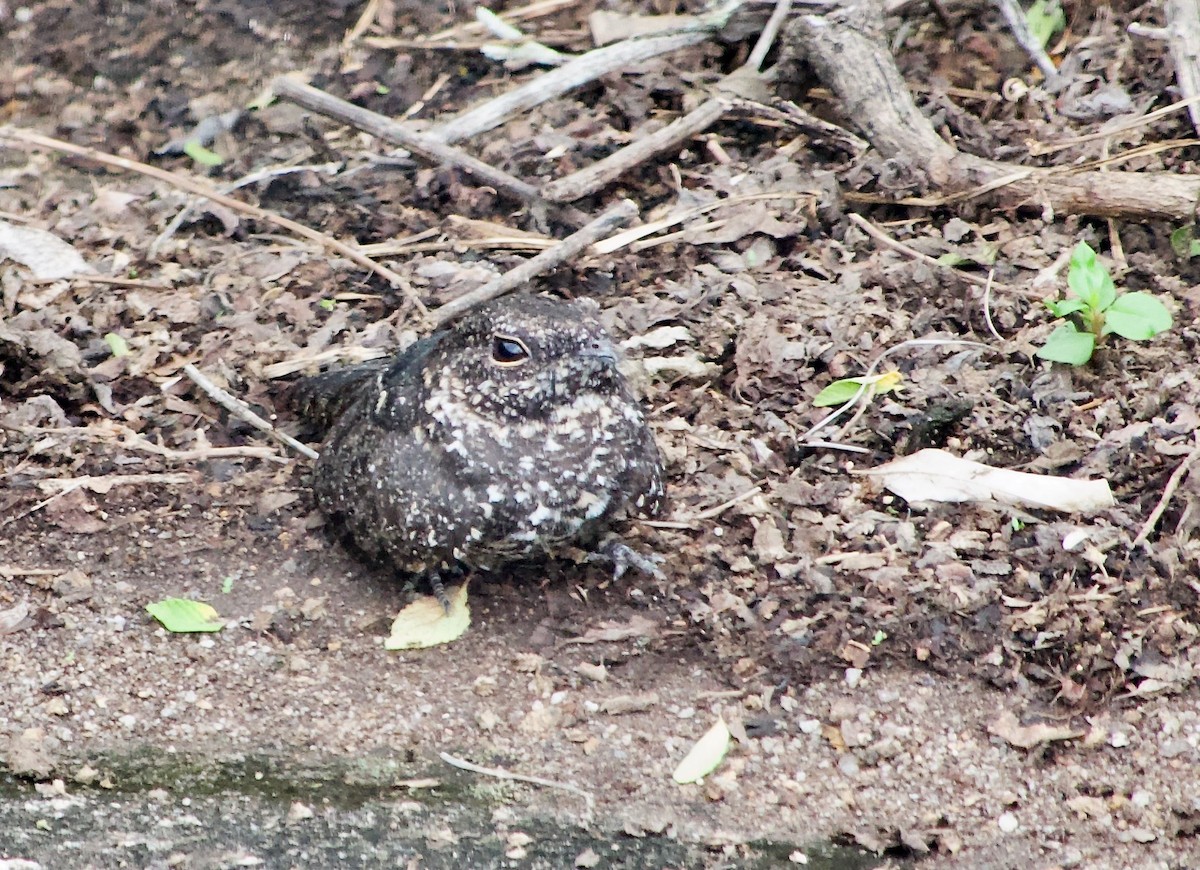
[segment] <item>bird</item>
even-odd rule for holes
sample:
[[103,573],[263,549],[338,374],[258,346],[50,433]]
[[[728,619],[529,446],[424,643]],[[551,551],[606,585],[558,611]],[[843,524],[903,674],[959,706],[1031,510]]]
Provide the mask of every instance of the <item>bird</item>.
[[596,304],[529,294],[506,297],[484,304],[392,357],[321,373],[298,382],[292,399],[306,419],[330,428],[313,468],[312,487],[316,506],[368,556],[385,558],[402,573],[426,576],[445,607],[442,576],[465,569],[491,571],[511,562],[554,556],[573,546],[603,552],[613,560],[618,575],[631,566],[662,577],[655,562],[625,545],[613,531],[626,517],[658,515],[665,501],[661,454],[641,408],[619,370],[620,354],[598,318]]

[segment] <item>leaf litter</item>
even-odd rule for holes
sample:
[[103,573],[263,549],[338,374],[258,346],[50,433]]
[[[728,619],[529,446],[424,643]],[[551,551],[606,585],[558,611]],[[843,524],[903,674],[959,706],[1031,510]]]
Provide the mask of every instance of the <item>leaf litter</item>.
[[[1200,267],[1171,250],[1168,226],[1121,224],[1118,261],[1102,223],[965,209],[914,211],[887,231],[914,250],[995,264],[999,281],[1037,293],[994,292],[988,313],[1006,343],[989,354],[930,346],[898,360],[904,392],[877,396],[843,437],[867,458],[807,447],[798,438],[824,415],[812,403],[833,382],[858,377],[881,352],[907,339],[986,338],[983,294],[956,274],[881,247],[839,216],[838,188],[872,196],[911,184],[899,162],[883,173],[812,137],[738,122],[620,180],[653,218],[673,219],[731,196],[765,194],[753,203],[693,215],[610,253],[546,279],[540,289],[598,298],[613,332],[647,374],[638,380],[669,467],[673,527],[635,529],[646,548],[673,555],[668,580],[632,589],[575,565],[491,579],[473,630],[445,651],[503,680],[482,645],[513,623],[518,647],[554,658],[603,652],[608,678],[630,697],[670,681],[674,659],[721,673],[720,686],[798,741],[806,721],[847,722],[806,695],[845,683],[846,664],[880,692],[940,676],[1002,689],[1020,710],[1102,720],[1113,751],[1133,726],[1106,717],[1128,715],[1189,736],[1190,720],[1157,702],[1196,691],[1200,503],[1186,475],[1144,546],[1132,544],[1191,445],[1200,393],[1190,330],[1179,326],[1138,347],[1103,346],[1086,369],[1050,366],[1030,358],[1052,327],[1035,300],[1066,289],[1059,257],[1085,236],[1121,269],[1121,287],[1173,298],[1179,325],[1194,320]],[[38,586],[12,639],[61,644],[63,610],[123,619],[168,592],[172,569],[215,595],[233,568],[246,570],[220,609],[297,676],[366,638],[378,642],[401,584],[330,554],[332,539],[312,522],[301,464],[281,468],[235,451],[263,446],[255,434],[193,390],[180,373],[189,361],[264,414],[291,426],[272,376],[337,354],[384,350],[415,336],[403,298],[377,279],[279,238],[254,238],[249,219],[199,210],[150,258],[148,245],[184,204],[180,196],[143,179],[7,151],[0,212],[35,218],[101,276],[154,286],[41,281],[11,261],[0,276],[0,421],[1,519],[24,568],[63,567],[82,552],[106,577],[91,601],[70,602]],[[436,298],[468,264],[490,274],[519,262],[517,250],[472,251],[446,219],[452,214],[544,236],[543,228],[455,174],[423,166],[390,167],[356,134],[277,102],[221,138],[222,180],[238,179],[268,162],[345,163],[342,176],[296,172],[244,188],[246,197],[338,237],[373,243],[435,231],[442,248],[392,264],[424,298]],[[77,140],[153,158],[149,151],[260,93],[260,71],[226,66],[228,94],[192,93],[202,76],[181,83],[164,40],[132,52],[134,32],[205,34],[215,20],[165,21],[152,10],[122,9],[119,29],[54,2],[34,9],[38,38],[11,42],[0,92],[24,124],[52,134],[65,116]],[[1056,141],[1135,112],[1104,80],[1105,70],[1124,68],[1123,89],[1138,102],[1169,87],[1167,66],[1121,50],[1132,12],[1121,6],[1083,44],[1071,33],[1072,84],[1056,100],[1073,118],[1026,98],[998,98],[1012,64],[1003,35],[980,16],[925,17],[897,54],[908,81],[941,80],[958,95],[922,92],[923,109],[982,153]],[[653,115],[674,109],[723,72],[721,50],[699,45],[605,82],[602,94],[571,94],[512,121],[479,144],[480,155],[523,177],[544,177],[607,152]],[[1048,511],[941,504],[918,509],[854,473],[930,448],[980,458],[996,469],[1106,482],[1116,503],[1090,519],[1085,547],[1062,546],[1075,526]],[[395,116],[430,91],[424,117],[448,116],[475,101],[475,76],[494,69],[475,57],[405,49],[346,65],[316,49],[340,42],[345,28],[300,9],[271,12],[270,24],[294,36],[267,65],[311,64],[335,91]],[[258,41],[231,31],[226,49],[198,38],[195,65],[261,55]],[[314,607],[274,599],[280,588],[313,584],[333,592],[330,618]],[[887,736],[845,749],[863,777],[887,761]],[[399,20],[413,39],[446,24],[433,11],[403,5]],[[29,511],[63,481],[123,477],[129,485],[77,488],[42,511]],[[1180,117],[1163,116],[1124,140],[1167,140],[1179,134]],[[880,825],[855,828],[861,843],[925,842]],[[1102,155],[1097,140],[1039,158],[1058,166]],[[1142,159],[1145,167],[1192,172],[1187,153],[1164,152]],[[97,55],[57,48],[92,32],[114,41]],[[5,574],[3,607],[11,616],[26,582]],[[911,729],[938,717],[913,694]],[[862,205],[878,223],[896,218],[899,207]],[[521,675],[531,687],[567,691],[544,674]],[[804,84],[783,79],[782,96],[807,102]],[[586,708],[566,706],[565,720],[586,731]],[[187,158],[162,157],[165,166],[199,173]],[[782,805],[817,786],[792,782]],[[975,825],[956,808],[947,808],[962,833]],[[593,752],[608,738],[573,733]],[[563,12],[560,24],[584,34],[584,23]],[[661,708],[699,703],[663,694]],[[119,87],[82,88],[99,75]]]

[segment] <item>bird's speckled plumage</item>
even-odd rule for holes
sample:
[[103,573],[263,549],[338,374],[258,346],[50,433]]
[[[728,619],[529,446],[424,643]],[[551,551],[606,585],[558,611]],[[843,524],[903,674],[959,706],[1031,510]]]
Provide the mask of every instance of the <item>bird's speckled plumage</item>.
[[335,393],[339,413],[314,469],[314,494],[321,511],[341,522],[364,551],[385,554],[401,571],[434,572],[458,565],[490,568],[504,562],[589,543],[625,513],[654,515],[663,503],[663,488],[660,455],[639,407],[617,369],[618,353],[591,309],[584,305],[525,295],[488,303],[390,360],[312,378],[306,392],[320,394],[322,383]]

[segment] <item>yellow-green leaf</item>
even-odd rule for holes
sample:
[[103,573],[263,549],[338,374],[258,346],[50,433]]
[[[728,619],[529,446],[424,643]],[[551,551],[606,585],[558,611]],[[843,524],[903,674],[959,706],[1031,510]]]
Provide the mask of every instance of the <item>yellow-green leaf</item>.
[[448,614],[434,596],[425,596],[418,599],[401,611],[394,620],[390,635],[383,646],[389,650],[421,649],[449,643],[460,637],[470,625],[470,611],[468,603],[467,584],[465,583],[449,591],[450,609]]
[[699,781],[717,768],[727,753],[731,737],[729,729],[724,720],[719,718],[715,724],[700,738],[673,772],[673,779],[680,784],[694,783]]
[[172,633],[216,632],[220,630],[224,625],[215,609],[206,603],[178,598],[169,598],[146,605],[146,611]]
[[199,141],[191,140],[184,143],[183,148],[184,153],[202,166],[213,167],[222,165],[225,160],[221,156],[203,146]]
[[904,378],[899,371],[892,370],[879,375],[866,377],[843,379],[834,382],[819,392],[813,400],[814,407],[826,407],[844,404],[854,399],[862,387],[866,387],[862,395],[869,399],[878,394],[883,394],[896,390]]
[[103,338],[110,348],[112,355],[119,358],[128,355],[130,351],[127,341],[117,333],[109,332]]

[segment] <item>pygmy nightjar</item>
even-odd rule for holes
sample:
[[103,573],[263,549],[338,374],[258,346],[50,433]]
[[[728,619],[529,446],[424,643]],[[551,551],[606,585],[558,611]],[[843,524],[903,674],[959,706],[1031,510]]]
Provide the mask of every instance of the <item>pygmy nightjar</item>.
[[486,304],[393,357],[310,377],[298,385],[301,401],[333,423],[313,473],[314,494],[321,511],[344,526],[361,550],[386,557],[401,571],[426,574],[440,591],[439,572],[457,567],[493,568],[508,561],[549,554],[574,545],[590,547],[625,514],[657,514],[664,497],[660,454],[641,410],[617,367],[619,354],[589,305],[535,296],[514,296]]

